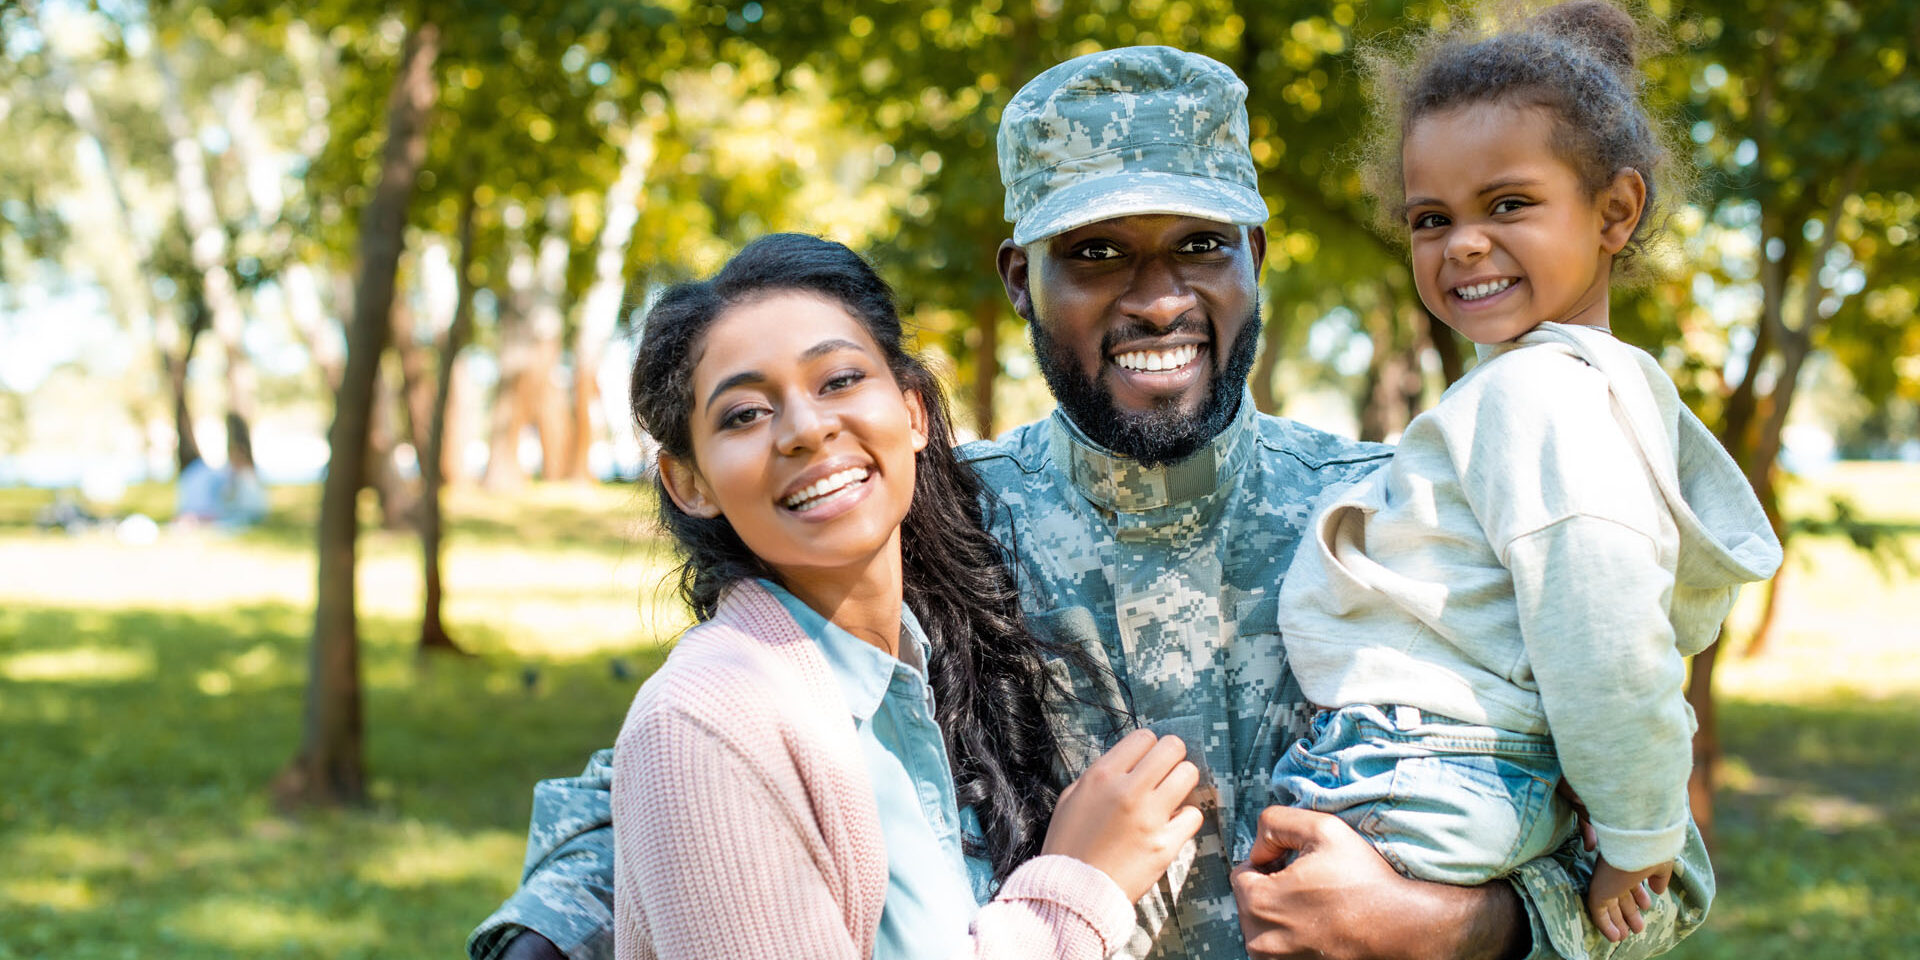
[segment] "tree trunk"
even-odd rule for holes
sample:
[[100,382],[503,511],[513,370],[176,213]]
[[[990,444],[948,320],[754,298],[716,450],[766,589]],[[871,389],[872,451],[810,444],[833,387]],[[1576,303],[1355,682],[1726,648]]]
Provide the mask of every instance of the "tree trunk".
[[208,314],[197,298],[190,296],[186,305],[187,315],[182,342],[177,353],[164,352],[161,361],[166,371],[171,396],[176,444],[176,471],[184,471],[188,465],[202,456],[196,440],[189,403],[187,376],[189,363],[199,336],[208,326]]
[[1765,653],[1773,636],[1783,584],[1786,578],[1786,567],[1784,555],[1781,567],[1766,584],[1766,594],[1762,609],[1752,635],[1740,654],[1743,659],[1759,657]]
[[1250,387],[1256,408],[1263,413],[1279,415],[1283,400],[1275,383],[1281,353],[1287,338],[1289,323],[1281,317],[1291,314],[1289,310],[1282,310],[1279,315],[1269,315],[1264,318],[1261,347],[1250,377]]
[[1409,363],[1409,351],[1400,345],[1401,329],[1399,299],[1390,284],[1382,283],[1380,287],[1377,305],[1365,314],[1373,347],[1359,419],[1360,440],[1381,442],[1403,430],[1418,402],[1423,387],[1417,362]]
[[331,462],[324,486],[318,533],[317,603],[302,744],[292,761],[276,778],[273,792],[282,805],[361,803],[365,796],[355,577],[357,529],[356,500],[363,479],[375,382],[386,343],[397,267],[403,249],[408,208],[426,150],[428,121],[438,94],[433,74],[439,38],[435,24],[422,23],[410,32],[388,104],[388,130],[379,181],[363,214],[359,255],[360,271],[349,338],[348,359],[329,436]]
[[497,332],[497,356],[498,378],[490,411],[489,454],[481,484],[489,491],[511,491],[525,484],[527,476],[519,458],[519,444],[528,420],[522,394],[537,348],[532,337],[527,314],[533,270],[531,253],[518,241],[510,241],[512,248],[507,276],[508,288],[498,301]]
[[1693,657],[1685,698],[1694,711],[1697,726],[1692,745],[1693,763],[1688,785],[1688,796],[1692,815],[1706,845],[1712,848],[1714,832],[1714,793],[1718,786],[1721,749],[1717,723],[1717,711],[1712,689],[1713,671],[1720,645],[1715,643]]
[[1422,312],[1425,316],[1427,335],[1439,358],[1445,385],[1450,387],[1465,374],[1465,366],[1458,335],[1442,321],[1422,308]]
[[183,107],[183,92],[157,37],[151,47],[153,63],[165,89],[159,100],[160,112],[171,146],[180,213],[189,236],[191,260],[201,279],[202,291],[212,315],[211,329],[224,347],[229,411],[250,425],[256,416],[256,377],[244,345],[245,318],[234,281],[227,265],[228,237],[215,206],[213,190],[201,147]]
[[377,373],[368,429],[368,458],[365,484],[376,492],[382,530],[397,531],[409,528],[412,524],[416,502],[414,493],[400,471],[398,460],[399,433],[395,426],[397,407],[401,406],[396,388],[383,360]]
[[413,447],[417,456],[423,456],[428,443],[429,423],[433,416],[435,385],[428,375],[432,359],[426,346],[418,341],[412,310],[404,303],[396,303],[392,311],[393,348],[398,357],[401,380],[399,407],[406,424],[405,439]]
[[998,355],[1001,300],[995,297],[984,297],[976,302],[973,317],[978,334],[970,401],[975,427],[982,439],[994,438],[996,415],[994,389],[1000,370]]
[[535,346],[533,366],[522,383],[522,397],[538,433],[542,457],[541,476],[553,480],[564,467],[570,443],[567,433],[569,417],[557,380],[561,359],[565,321],[566,276],[570,249],[568,237],[571,216],[565,197],[549,197],[545,213],[546,231],[540,242],[535,265],[534,297],[528,319]]
[[470,337],[473,290],[471,280],[476,197],[472,188],[462,196],[458,231],[457,296],[453,318],[441,346],[435,389],[429,418],[428,437],[420,457],[422,488],[419,516],[424,569],[424,591],[419,651],[463,653],[445,629],[443,618],[442,550],[443,534],[442,509],[443,468],[447,415],[457,357]]
[[594,279],[583,300],[575,335],[571,427],[565,460],[549,473],[550,478],[584,481],[591,479],[590,452],[594,435],[592,413],[599,398],[597,374],[618,321],[627,287],[624,270],[633,231],[639,216],[639,201],[655,151],[653,128],[644,119],[635,122],[623,147],[621,172],[606,194],[603,222],[595,260]]

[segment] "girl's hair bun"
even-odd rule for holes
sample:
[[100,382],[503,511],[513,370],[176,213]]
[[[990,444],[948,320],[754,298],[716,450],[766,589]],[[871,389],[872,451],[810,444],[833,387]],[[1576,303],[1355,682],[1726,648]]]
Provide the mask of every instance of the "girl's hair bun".
[[1569,40],[1583,47],[1622,75],[1631,75],[1636,67],[1639,30],[1634,20],[1627,12],[1605,0],[1571,0],[1543,11],[1533,18],[1530,25],[1537,31]]

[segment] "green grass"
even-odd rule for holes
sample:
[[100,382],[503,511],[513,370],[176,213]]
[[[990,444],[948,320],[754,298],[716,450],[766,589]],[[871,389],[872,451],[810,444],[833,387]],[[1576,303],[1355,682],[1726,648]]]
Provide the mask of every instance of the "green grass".
[[[409,535],[369,530],[362,540],[361,593],[370,807],[285,818],[272,810],[263,787],[297,746],[311,621],[313,489],[275,490],[275,514],[263,529],[234,536],[171,533],[149,547],[124,546],[106,535],[39,534],[31,525],[46,493],[0,492],[0,958],[457,957],[464,936],[517,882],[532,783],[577,771],[591,750],[609,745],[634,690],[684,616],[658,593],[668,570],[660,545],[636,533],[644,505],[628,488],[536,487],[512,498],[458,492],[447,561],[450,628],[477,657],[421,661],[412,652],[419,585],[417,546]],[[1730,754],[1715,853],[1722,893],[1708,927],[1673,956],[1709,959],[1920,957],[1920,694],[1920,581],[1881,574],[1837,537],[1797,540],[1775,647],[1758,659],[1722,658],[1723,721]],[[1920,506],[1920,469],[1851,467],[1792,492],[1816,514],[1832,492],[1846,493],[1872,520],[1911,525]],[[162,488],[136,488],[129,506],[164,518],[171,495]],[[1900,535],[1919,556],[1920,536]],[[615,679],[615,659],[634,675]]]

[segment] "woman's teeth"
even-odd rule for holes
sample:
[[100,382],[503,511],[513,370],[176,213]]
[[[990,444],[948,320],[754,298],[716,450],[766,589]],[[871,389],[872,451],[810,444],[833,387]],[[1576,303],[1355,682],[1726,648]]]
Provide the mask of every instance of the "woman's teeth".
[[1152,372],[1171,370],[1180,368],[1191,362],[1198,355],[1199,347],[1196,343],[1162,351],[1133,351],[1117,355],[1113,361],[1118,365],[1129,370]]
[[1504,290],[1511,286],[1517,281],[1513,278],[1504,278],[1456,288],[1453,292],[1463,300],[1471,301],[1481,299]]
[[803,512],[817,505],[819,501],[843,489],[868,478],[869,470],[864,467],[856,467],[834,473],[812,484],[782,501],[783,506],[793,510]]

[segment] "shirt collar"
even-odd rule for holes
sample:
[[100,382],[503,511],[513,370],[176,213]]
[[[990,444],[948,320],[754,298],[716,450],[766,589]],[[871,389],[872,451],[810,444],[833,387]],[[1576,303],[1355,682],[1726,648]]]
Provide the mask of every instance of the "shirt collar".
[[930,653],[928,640],[914,613],[903,602],[901,610],[901,651],[917,662],[914,667],[889,655],[828,620],[778,584],[763,579],[758,582],[781,603],[804,633],[814,640],[835,676],[852,717],[863,723],[871,719],[883,701],[897,671],[905,668],[923,674]]
[[1056,462],[1066,465],[1074,486],[1095,505],[1119,513],[1140,513],[1213,496],[1245,468],[1255,443],[1257,412],[1249,391],[1243,390],[1236,416],[1219,434],[1188,458],[1172,464],[1149,468],[1136,460],[1110,452],[1086,437],[1062,410],[1056,409],[1051,421],[1051,446]]

